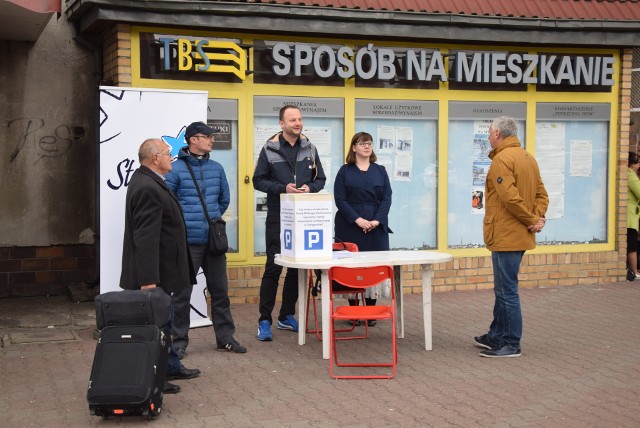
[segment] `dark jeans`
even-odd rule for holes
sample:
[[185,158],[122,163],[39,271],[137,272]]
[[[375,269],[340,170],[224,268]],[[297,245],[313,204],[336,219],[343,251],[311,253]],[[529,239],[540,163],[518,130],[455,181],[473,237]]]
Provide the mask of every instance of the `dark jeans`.
[[522,334],[522,319],[521,308],[518,290],[518,272],[524,251],[507,251],[503,252],[492,252],[495,302],[493,312],[493,320],[489,328],[488,338],[500,347],[507,345],[519,348]]
[[172,325],[174,317],[174,309],[172,304],[171,309],[171,313],[169,322],[164,326],[162,328],[163,331],[170,344],[169,349],[168,368],[167,373],[171,373],[178,370],[183,366],[172,344],[171,339]]
[[[195,271],[202,267],[206,282],[207,289],[211,297],[211,316],[217,345],[224,345],[231,342],[235,333],[235,327],[230,308],[230,301],[228,293],[228,283],[226,259],[226,254],[214,255],[207,249],[207,245],[188,245]],[[174,336],[174,348],[186,348],[189,342],[188,335],[190,324],[190,302],[192,291],[192,286],[172,296],[175,307],[175,319],[173,328]]]
[[[271,314],[275,306],[276,299],[279,280],[283,267],[275,264],[274,261],[275,254],[280,253],[281,249],[280,244],[280,220],[275,221],[269,220],[266,223],[265,236],[266,250],[267,258],[260,288],[260,301],[259,305],[260,317],[258,321],[267,320],[272,324],[273,322]],[[278,319],[283,321],[286,316],[295,314],[295,307],[298,297],[298,269],[287,268],[282,294],[282,301]]]

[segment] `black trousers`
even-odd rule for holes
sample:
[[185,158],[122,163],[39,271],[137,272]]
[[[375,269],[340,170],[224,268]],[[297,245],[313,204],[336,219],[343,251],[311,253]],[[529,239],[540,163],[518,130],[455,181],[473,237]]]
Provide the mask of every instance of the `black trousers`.
[[[266,254],[267,258],[260,288],[260,301],[259,305],[260,317],[258,321],[267,320],[273,325],[272,314],[275,305],[279,280],[284,267],[274,264],[275,255],[281,252],[280,242],[280,220],[267,219],[265,231]],[[278,319],[283,321],[286,316],[295,314],[295,307],[298,297],[298,269],[287,268],[282,293],[282,301]]]
[[[196,272],[201,266],[206,280],[206,285],[211,298],[211,317],[217,345],[222,346],[234,340],[235,326],[230,307],[230,301],[228,293],[228,281],[226,267],[226,254],[214,255],[207,250],[207,245],[189,245],[189,249]],[[174,337],[174,348],[187,348],[189,341],[188,335],[190,324],[190,303],[192,291],[192,285],[183,291],[173,295],[174,313],[173,333]]]

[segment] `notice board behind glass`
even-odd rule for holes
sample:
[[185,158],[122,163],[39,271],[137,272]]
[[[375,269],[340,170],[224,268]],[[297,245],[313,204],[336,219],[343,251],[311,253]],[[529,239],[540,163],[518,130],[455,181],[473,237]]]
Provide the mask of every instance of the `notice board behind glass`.
[[389,227],[393,232],[390,236],[390,246],[392,250],[405,249],[433,249],[437,247],[437,131],[438,102],[432,101],[382,100],[356,99],[355,132],[366,132],[372,135],[378,164],[384,166],[389,176],[392,189],[392,203],[389,215]]
[[491,148],[488,138],[489,127],[495,118],[504,115],[514,117],[518,126],[518,138],[524,147],[525,142],[526,104],[522,103],[462,102],[449,102],[448,158],[448,228],[447,243],[449,248],[476,248],[484,246],[483,229],[485,180],[491,162],[488,156]]
[[[327,179],[324,189],[332,193],[334,177],[343,161],[344,121],[344,100],[335,98],[320,98],[256,96],[254,100],[254,166],[257,161],[261,150],[267,140],[282,130],[279,124],[279,109],[286,105],[296,105],[301,109],[304,128],[302,132],[318,150],[319,158]],[[265,244],[266,194],[262,192],[254,190],[254,254],[258,256],[265,255],[266,250]]]
[[538,245],[583,244],[607,242],[607,201],[609,122],[611,112],[609,103],[538,103],[536,107],[536,156],[540,169],[542,179],[549,196],[549,207],[546,214],[547,221],[543,230],[537,237]]

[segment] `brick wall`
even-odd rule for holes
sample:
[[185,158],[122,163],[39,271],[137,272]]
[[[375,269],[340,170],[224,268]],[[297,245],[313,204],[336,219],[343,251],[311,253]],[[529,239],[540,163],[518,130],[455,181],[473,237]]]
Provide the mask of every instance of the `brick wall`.
[[618,240],[618,252],[620,267],[623,273],[620,281],[625,281],[626,267],[626,253],[627,245],[626,234],[627,204],[628,183],[627,182],[628,158],[628,152],[636,147],[631,147],[630,142],[631,122],[630,118],[631,100],[631,83],[633,59],[633,49],[624,49],[621,54],[621,66],[620,89],[619,105],[620,107],[618,116],[619,124],[617,137],[618,145],[618,150],[617,163],[618,167],[616,189],[616,208],[617,225],[616,229]]
[[[607,252],[546,254],[540,255],[525,254],[519,275],[520,287],[543,287],[587,284],[610,283],[624,281],[625,265],[625,258],[620,256],[617,250]],[[434,292],[489,289],[493,288],[493,276],[491,256],[455,258],[452,262],[434,266],[432,283]],[[258,303],[261,277],[265,269],[261,266],[228,267],[229,281],[229,293],[232,303]],[[401,281],[405,293],[422,293],[422,273],[420,265],[402,266]],[[279,290],[278,301],[282,297]]]
[[6,247],[0,248],[0,297],[36,296],[43,295],[61,295],[67,293],[67,286],[71,283],[94,280],[96,263],[95,246],[91,245],[70,245],[68,246],[34,247]]
[[107,84],[112,86],[131,87],[132,80],[131,75],[131,34],[130,25],[124,24],[119,24],[107,30],[103,35],[103,81]]

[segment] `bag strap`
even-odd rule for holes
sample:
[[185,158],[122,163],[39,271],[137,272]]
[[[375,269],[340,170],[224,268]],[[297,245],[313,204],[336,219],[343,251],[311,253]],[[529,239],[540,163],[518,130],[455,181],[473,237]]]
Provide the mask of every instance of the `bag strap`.
[[347,244],[343,241],[336,237],[333,238],[334,242],[334,243],[342,245],[343,249],[343,250],[347,250]]
[[185,163],[192,178],[201,203],[204,211],[205,216],[209,224],[210,222],[211,224],[211,219],[208,213],[208,210],[205,203],[204,198],[201,192],[200,188],[188,159],[185,157],[181,158]]

